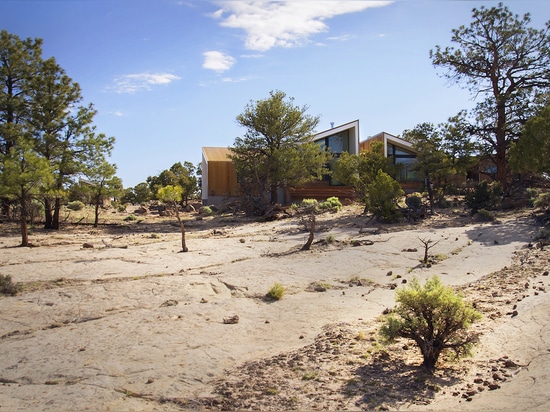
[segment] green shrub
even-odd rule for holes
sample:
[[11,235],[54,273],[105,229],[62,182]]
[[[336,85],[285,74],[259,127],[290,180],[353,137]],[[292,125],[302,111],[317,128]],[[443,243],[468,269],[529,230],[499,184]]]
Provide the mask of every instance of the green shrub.
[[130,215],[123,219],[125,221],[133,221],[137,220],[137,217],[133,214]]
[[540,193],[534,198],[533,205],[534,206],[538,208],[546,209],[550,208],[550,193]]
[[12,281],[11,276],[7,275],[1,275],[0,273],[0,294],[4,295],[15,296],[20,290],[20,288],[18,284],[14,284]]
[[474,309],[471,304],[465,302],[462,296],[454,292],[452,288],[443,285],[437,276],[433,276],[422,288],[415,277],[406,287],[397,291],[396,296],[397,305],[386,318],[380,332],[386,342],[392,342],[399,337],[413,340],[419,347],[424,359],[423,366],[430,370],[434,369],[440,355],[443,351],[452,350],[457,358],[471,354],[472,345],[477,341],[477,335],[467,333],[471,324],[481,318],[481,314]]
[[302,207],[306,207],[317,206],[318,204],[318,200],[313,198],[304,198],[303,200],[302,198],[301,205]]
[[420,193],[416,192],[407,196],[405,200],[406,205],[412,210],[414,211],[418,211],[422,209],[423,205],[423,201],[422,196]]
[[342,204],[339,200],[338,197],[329,197],[324,201],[319,204],[319,208],[323,210],[328,210],[332,212],[336,212],[340,210],[342,208]]
[[498,206],[501,201],[502,193],[502,185],[498,182],[487,183],[487,181],[483,181],[475,186],[473,190],[468,192],[465,197],[465,204],[472,209],[472,214],[476,213],[481,209],[491,210]]
[[275,283],[269,290],[266,295],[267,298],[274,300],[281,300],[285,292],[285,290],[284,286],[278,283]]
[[389,175],[381,170],[379,170],[377,175],[371,184],[368,185],[367,197],[365,198],[367,209],[374,214],[377,219],[389,222],[395,222],[401,215],[398,209],[398,201],[404,194],[404,193],[399,183]]
[[199,213],[203,215],[209,216],[213,214],[213,211],[211,207],[207,206],[201,206],[199,210]]
[[85,204],[83,202],[79,201],[72,201],[67,204],[67,208],[73,211],[77,211],[81,210],[85,208]]
[[489,211],[485,209],[480,209],[479,211],[478,209],[477,216],[483,221],[489,222],[495,220],[495,214],[491,211]]

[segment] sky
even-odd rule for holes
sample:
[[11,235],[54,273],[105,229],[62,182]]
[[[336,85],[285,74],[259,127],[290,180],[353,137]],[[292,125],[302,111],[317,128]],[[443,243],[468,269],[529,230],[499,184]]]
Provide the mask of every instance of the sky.
[[[307,107],[307,114],[321,117],[317,132],[359,119],[361,141],[382,131],[397,135],[424,122],[438,124],[475,104],[469,92],[444,80],[442,69],[432,66],[428,53],[437,46],[451,46],[452,29],[471,24],[473,8],[497,6],[498,1],[440,0],[352,1],[308,0],[0,0],[0,27],[21,38],[43,38],[43,58],[52,57],[82,89],[84,106],[92,102],[97,112],[94,121],[97,131],[117,139],[111,158],[125,187],[132,187],[179,162],[200,163],[203,146],[230,146],[247,131],[238,125],[236,118],[250,102],[268,98],[271,91],[279,90],[294,98],[294,105]],[[550,18],[550,3],[546,0],[503,0],[503,4],[516,14],[531,13],[533,27],[541,30]]]

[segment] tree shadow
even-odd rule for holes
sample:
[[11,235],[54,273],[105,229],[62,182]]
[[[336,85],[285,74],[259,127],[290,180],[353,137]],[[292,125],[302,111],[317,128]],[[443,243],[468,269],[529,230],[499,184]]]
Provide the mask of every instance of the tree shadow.
[[517,219],[515,224],[501,224],[497,222],[489,224],[473,226],[464,231],[465,235],[473,242],[481,243],[486,246],[493,246],[505,244],[509,244],[515,242],[523,242],[527,243],[535,240],[539,231],[533,224],[533,222],[523,218],[521,219]]
[[460,379],[453,369],[439,369],[431,372],[419,365],[415,365],[402,359],[393,358],[385,352],[372,358],[370,363],[362,365],[353,372],[354,376],[342,389],[343,396],[356,398],[355,406],[365,409],[377,409],[382,407],[394,409],[403,404],[413,404],[426,405],[432,402],[436,394],[445,388],[456,384]]

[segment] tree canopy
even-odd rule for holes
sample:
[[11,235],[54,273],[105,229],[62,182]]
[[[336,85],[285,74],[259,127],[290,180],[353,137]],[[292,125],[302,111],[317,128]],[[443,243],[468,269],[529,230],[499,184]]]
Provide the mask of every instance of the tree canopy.
[[508,156],[511,143],[521,138],[522,126],[533,114],[537,107],[539,96],[550,88],[550,21],[540,30],[530,27],[531,18],[528,13],[522,17],[515,15],[500,2],[496,7],[487,8],[483,6],[472,11],[473,20],[469,27],[462,26],[452,31],[452,41],[457,47],[445,47],[437,46],[429,54],[434,66],[444,69],[446,78],[468,89],[478,101],[477,105],[469,114],[469,124],[468,131],[477,138],[482,145],[483,153],[493,160],[497,170],[494,176],[506,189],[509,170]]
[[237,122],[247,130],[244,136],[235,139],[231,158],[235,164],[238,180],[244,192],[266,201],[269,194],[269,202],[276,203],[278,189],[290,186],[303,184],[320,177],[327,172],[325,166],[332,156],[312,141],[314,130],[319,122],[319,118],[307,115],[307,106],[294,106],[294,98],[288,98],[283,91],[272,91],[267,99],[250,102],[245,108],[244,112],[237,116]]
[[[92,105],[80,106],[82,97],[79,85],[71,79],[52,57],[48,59],[42,59],[41,39],[22,39],[2,29],[0,37],[0,177],[7,186],[2,189],[4,193],[20,192],[11,175],[15,161],[19,166],[28,168],[30,164],[47,166],[36,167],[32,178],[33,184],[32,197],[40,196],[45,208],[46,228],[59,229],[59,212],[61,201],[66,195],[68,186],[75,183],[90,170],[96,160],[101,163],[104,157],[110,155],[115,139],[96,132],[93,120],[96,113]],[[1,197],[3,212],[8,215],[14,200],[13,196],[5,194]],[[19,207],[23,212],[32,192],[27,192],[29,196],[16,196]]]
[[550,105],[548,105],[537,115],[528,120],[524,128],[522,138],[511,148],[511,162],[514,169],[520,172],[533,172],[550,174]]

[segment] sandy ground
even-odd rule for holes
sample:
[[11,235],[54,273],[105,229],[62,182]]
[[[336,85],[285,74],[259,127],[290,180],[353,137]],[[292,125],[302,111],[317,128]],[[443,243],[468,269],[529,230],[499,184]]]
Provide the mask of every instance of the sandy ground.
[[[299,251],[308,236],[299,217],[261,223],[228,216],[188,221],[187,253],[181,253],[180,229],[153,216],[139,223],[104,226],[96,230],[86,225],[67,227],[59,233],[36,232],[30,237],[36,248],[18,248],[19,237],[4,229],[0,238],[0,273],[24,285],[24,292],[12,297],[0,297],[0,410],[153,410],[166,411],[186,409],[265,410],[550,410],[550,354],[549,285],[550,253],[535,244],[540,229],[529,216],[500,216],[497,223],[479,223],[463,216],[436,217],[417,225],[368,225],[355,207],[343,213],[318,216],[316,240],[310,251]],[[388,347],[381,346],[376,335],[382,311],[393,306],[395,290],[414,277],[424,280],[435,274],[464,293],[485,316],[475,327],[482,337],[473,357],[453,364],[443,358],[435,375],[428,375],[418,366],[422,361],[413,344],[403,341]],[[438,242],[429,252],[437,258],[430,268],[418,264],[424,251],[420,239]],[[267,301],[264,294],[277,282],[287,289],[280,301]],[[238,323],[225,323],[236,314]]]

